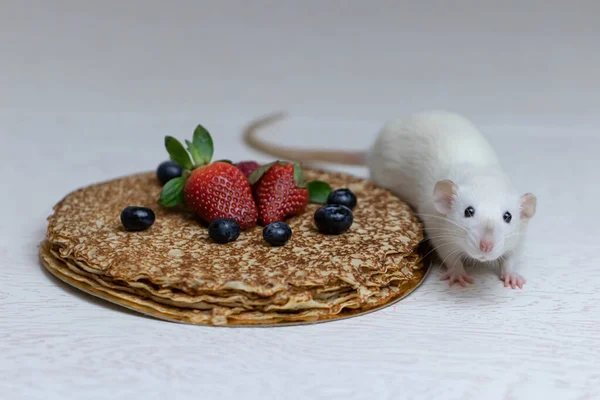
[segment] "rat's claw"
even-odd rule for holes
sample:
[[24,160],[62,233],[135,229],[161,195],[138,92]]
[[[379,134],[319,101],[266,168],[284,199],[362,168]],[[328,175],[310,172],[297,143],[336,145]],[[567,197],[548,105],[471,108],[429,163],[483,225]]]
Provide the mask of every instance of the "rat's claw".
[[511,274],[507,274],[502,277],[503,281],[505,287],[510,287],[513,289],[519,288],[522,289],[524,284],[526,283],[526,281],[523,277],[518,274],[513,273]]
[[457,271],[451,269],[440,277],[440,280],[449,280],[449,286],[452,286],[456,282],[463,287],[467,287],[467,283],[472,284],[474,283],[474,279],[467,275],[465,271]]

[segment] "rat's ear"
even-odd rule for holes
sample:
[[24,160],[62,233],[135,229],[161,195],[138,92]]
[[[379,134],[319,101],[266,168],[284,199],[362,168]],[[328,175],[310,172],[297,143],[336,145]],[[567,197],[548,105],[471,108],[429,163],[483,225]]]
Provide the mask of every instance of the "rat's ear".
[[532,218],[535,214],[536,210],[537,200],[535,195],[531,193],[526,193],[520,197],[519,207],[520,215],[522,221],[526,221]]
[[440,180],[435,185],[433,194],[434,200],[434,205],[437,211],[442,214],[448,214],[450,211],[454,202],[458,189],[456,184],[450,180]]

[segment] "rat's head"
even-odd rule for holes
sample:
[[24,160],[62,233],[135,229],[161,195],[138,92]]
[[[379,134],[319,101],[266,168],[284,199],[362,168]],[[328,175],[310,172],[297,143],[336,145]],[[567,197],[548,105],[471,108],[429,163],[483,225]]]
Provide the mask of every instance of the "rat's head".
[[453,233],[458,245],[467,255],[479,261],[489,261],[494,260],[514,248],[520,240],[519,236],[524,230],[528,221],[534,216],[536,208],[536,197],[530,193],[519,195],[514,192],[507,181],[500,179],[496,176],[477,176],[463,179],[459,184],[449,180],[442,180],[437,182],[434,189],[434,202],[436,210],[447,218],[449,228],[457,230]]

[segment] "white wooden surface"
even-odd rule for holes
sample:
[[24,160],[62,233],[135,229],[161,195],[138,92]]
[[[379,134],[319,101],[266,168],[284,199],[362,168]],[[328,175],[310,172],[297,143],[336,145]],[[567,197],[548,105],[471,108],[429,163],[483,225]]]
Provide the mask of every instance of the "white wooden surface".
[[[0,399],[165,399],[231,398],[268,399],[595,399],[600,397],[600,291],[598,150],[600,146],[598,56],[596,45],[600,29],[594,21],[598,6],[591,1],[569,6],[544,2],[544,9],[516,1],[432,13],[425,5],[395,5],[391,2],[253,2],[251,7],[232,2],[178,2],[177,7],[155,2],[26,2],[2,1],[0,47],[4,60],[0,67],[0,165],[3,179],[0,200]],[[67,193],[81,185],[155,167],[165,156],[161,140],[166,133],[185,138],[199,121],[214,133],[217,157],[265,159],[245,148],[239,138],[240,128],[252,117],[281,107],[294,115],[268,136],[285,144],[366,147],[384,120],[418,109],[440,107],[455,109],[473,118],[491,140],[518,187],[538,194],[539,211],[532,223],[525,274],[529,281],[522,292],[503,288],[494,271],[473,271],[477,283],[468,289],[448,288],[435,271],[415,293],[392,308],[359,318],[310,326],[269,329],[226,329],[186,326],[156,321],[95,300],[57,282],[39,266],[36,246],[43,238],[51,206]],[[361,169],[346,170],[364,175]]]

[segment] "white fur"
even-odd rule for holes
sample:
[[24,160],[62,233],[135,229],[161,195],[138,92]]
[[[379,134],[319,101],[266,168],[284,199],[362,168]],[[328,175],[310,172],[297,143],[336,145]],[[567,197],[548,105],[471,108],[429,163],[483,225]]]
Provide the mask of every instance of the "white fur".
[[[457,114],[441,111],[432,111],[417,114],[389,122],[385,125],[367,154],[365,161],[375,182],[389,189],[412,206],[422,219],[427,235],[448,268],[448,279],[463,283],[463,278],[469,278],[463,270],[463,261],[500,261],[502,268],[502,278],[510,284],[511,280],[522,279],[517,273],[516,269],[522,250],[526,221],[520,219],[521,199],[504,172],[492,147],[471,122]],[[451,180],[455,189],[449,211],[435,206],[434,189],[440,180]],[[478,246],[482,239],[490,239],[494,245],[493,252],[482,252]],[[470,206],[475,207],[475,215],[465,219],[464,210]],[[508,224],[502,219],[506,210],[512,214],[512,221]]]

